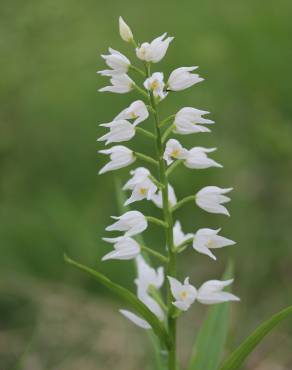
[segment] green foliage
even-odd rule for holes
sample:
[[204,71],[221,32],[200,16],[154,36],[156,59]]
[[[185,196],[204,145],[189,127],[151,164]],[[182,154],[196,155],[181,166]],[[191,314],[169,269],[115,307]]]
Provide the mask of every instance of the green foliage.
[[289,316],[292,312],[292,306],[289,306],[276,314],[262,324],[241,344],[228,358],[220,368],[220,370],[235,370],[239,369],[245,360],[252,352],[255,348],[261,341],[274,327],[280,323]]
[[[225,347],[227,334],[229,326],[229,303],[223,303],[210,307],[206,317],[201,327],[194,344],[193,352],[188,369],[189,370],[217,370]],[[233,268],[233,264],[230,262],[222,278],[224,280],[230,279],[232,276]]]
[[149,310],[147,306],[142,303],[134,294],[123,287],[113,282],[105,276],[97,271],[92,269],[73,260],[66,255],[64,255],[65,261],[71,265],[94,277],[102,284],[121,298],[129,304],[139,314],[151,325],[153,330],[165,345],[167,348],[169,345],[169,338],[167,332],[162,324],[153,313]]

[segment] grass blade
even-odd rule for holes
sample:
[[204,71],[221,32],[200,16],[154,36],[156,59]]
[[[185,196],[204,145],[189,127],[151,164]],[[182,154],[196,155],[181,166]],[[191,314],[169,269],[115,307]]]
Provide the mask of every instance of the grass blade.
[[[201,327],[196,339],[191,359],[188,370],[218,370],[218,369],[225,346],[228,329],[229,319],[229,303],[222,303],[209,308],[207,315],[202,326]],[[231,278],[233,267],[231,262],[230,262],[223,276],[223,281]]]
[[271,318],[267,320],[256,329],[227,359],[220,368],[220,370],[235,370],[239,369],[245,360],[252,352],[255,348],[268,333],[278,324],[289,316],[292,312],[292,306],[289,306],[271,317]]
[[125,301],[140,315],[150,324],[152,328],[155,333],[168,348],[170,346],[169,337],[164,326],[157,318],[148,308],[148,307],[141,302],[134,294],[125,288],[113,282],[105,276],[99,272],[88,267],[73,260],[66,255],[65,254],[64,258],[66,262],[84,272],[94,277],[102,284],[112,291]]

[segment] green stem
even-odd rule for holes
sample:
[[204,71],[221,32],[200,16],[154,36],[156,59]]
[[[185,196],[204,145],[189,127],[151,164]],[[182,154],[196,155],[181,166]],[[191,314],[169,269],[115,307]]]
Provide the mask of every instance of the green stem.
[[152,255],[157,258],[162,262],[164,263],[168,263],[168,258],[163,255],[160,253],[144,245],[141,245],[141,249],[146,251],[151,255]]
[[[159,116],[156,102],[152,92],[150,92],[150,103],[154,113],[156,136],[156,147],[159,166],[159,172],[160,182],[165,186],[162,190],[163,209],[164,219],[168,226],[165,232],[166,242],[168,249],[168,254],[167,275],[174,277],[176,276],[176,255],[174,250],[173,233],[173,223],[172,214],[169,206],[168,197],[168,179],[167,179],[165,163],[163,159],[163,153],[164,151],[160,126]],[[177,370],[176,361],[176,319],[173,318],[171,314],[173,305],[172,304],[172,296],[169,283],[167,286],[167,303],[168,313],[167,317],[168,331],[170,337],[171,345],[168,351],[168,370]],[[146,64],[147,77],[151,76],[150,65]]]
[[134,47],[135,48],[139,47],[138,46],[137,42],[133,39],[130,41],[131,43]]
[[154,165],[157,166],[158,166],[158,162],[151,157],[146,155],[142,153],[136,152],[134,152],[134,154],[137,158]]
[[175,114],[171,115],[165,119],[160,122],[159,126],[160,128],[167,124],[167,123],[175,118]]
[[148,290],[150,294],[156,301],[166,313],[168,309],[167,307],[163,301],[160,294],[159,293],[155,287],[151,287],[151,285]]
[[152,113],[155,113],[151,105],[148,105],[146,104],[147,109]]
[[145,91],[137,85],[135,84],[133,84],[133,86],[143,97],[148,99],[149,97],[147,93],[145,92],[147,91]]
[[129,68],[130,69],[138,73],[144,77],[145,79],[145,75],[144,71],[143,71],[139,68],[133,65],[130,65]]
[[179,201],[175,206],[173,206],[171,211],[174,212],[185,204],[191,201],[195,201],[196,197],[195,195],[192,195],[188,196]]
[[187,245],[193,241],[194,237],[193,237],[191,238],[190,238],[186,240],[176,247],[176,249],[177,253],[181,253],[187,246]]
[[166,175],[168,176],[184,161],[182,160],[177,160],[175,161],[170,165],[166,171]]
[[154,134],[140,127],[135,127],[135,130],[139,133],[143,134],[143,135],[152,139],[155,140],[156,138]]
[[165,186],[157,180],[151,173],[149,176],[148,176],[151,181],[160,189],[161,189]]
[[170,125],[165,131],[162,137],[162,142],[164,143],[167,139],[169,135],[170,135],[172,131],[174,126],[172,125]]
[[154,217],[150,216],[146,216],[146,218],[148,221],[163,227],[166,228],[168,227],[168,224],[166,222]]

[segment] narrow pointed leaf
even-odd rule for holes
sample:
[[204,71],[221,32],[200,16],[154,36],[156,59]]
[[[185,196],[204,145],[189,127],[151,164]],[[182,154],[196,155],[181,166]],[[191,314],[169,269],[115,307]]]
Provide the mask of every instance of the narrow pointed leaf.
[[[225,346],[228,329],[229,319],[229,303],[223,303],[221,304],[215,305],[209,308],[208,312],[203,324],[200,329],[195,342],[191,359],[188,370],[217,370],[221,360]],[[230,261],[223,276],[223,280],[231,279],[233,268],[232,264]]]
[[220,370],[235,370],[239,369],[245,360],[252,352],[255,348],[266,335],[278,324],[292,314],[292,306],[289,306],[271,317],[271,318],[267,320],[256,329],[227,359],[220,368]]
[[105,276],[99,272],[88,267],[73,260],[66,255],[65,254],[64,258],[66,262],[75,267],[83,271],[96,278],[98,281],[116,294],[126,302],[140,315],[150,324],[153,330],[156,334],[168,348],[169,344],[170,346],[169,337],[163,325],[153,313],[149,310],[147,306],[142,303],[134,294],[125,288],[113,282]]

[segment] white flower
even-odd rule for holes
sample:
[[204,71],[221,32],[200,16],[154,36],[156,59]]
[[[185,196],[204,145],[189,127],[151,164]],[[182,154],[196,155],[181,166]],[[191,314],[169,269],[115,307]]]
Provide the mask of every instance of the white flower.
[[[165,315],[159,304],[148,294],[147,294],[145,290],[138,287],[137,295],[140,301],[144,303],[153,314],[160,320],[164,320]],[[136,325],[141,328],[146,329],[150,329],[151,327],[148,322],[135,314],[127,310],[119,310],[122,314]]]
[[157,189],[157,186],[148,178],[147,178],[142,182],[138,183],[133,189],[131,196],[128,198],[124,204],[126,206],[134,202],[139,201],[145,199],[150,200],[155,193]]
[[[118,75],[112,75],[110,81],[112,85],[111,86],[107,86],[100,89],[98,91],[102,92],[106,92],[106,91],[110,92],[119,93],[126,93],[132,90],[134,86],[134,83],[132,79],[126,74],[122,74]],[[107,74],[103,71],[105,73],[100,73],[105,76],[111,75],[107,73]]]
[[194,147],[187,152],[186,159],[184,162],[184,165],[189,168],[194,169],[205,169],[211,167],[223,167],[223,166],[212,159],[208,158],[207,154],[205,153],[210,153],[216,151],[216,148],[212,148]]
[[226,292],[222,291],[225,287],[230,285],[233,281],[233,279],[229,279],[231,280],[222,281],[216,280],[211,280],[204,283],[198,290],[197,299],[200,303],[205,304],[214,304],[221,303],[229,301],[239,301],[240,299],[236,296],[228,292]]
[[121,309],[118,311],[125,317],[131,321],[136,325],[141,328],[148,330],[151,329],[150,323],[149,325],[147,321],[146,321],[135,314],[127,310]]
[[170,43],[173,39],[173,37],[168,37],[164,39],[165,38],[167,34],[165,32],[163,35],[155,39],[150,43],[146,42],[136,49],[136,54],[139,59],[149,62],[157,63],[158,62],[164,57],[166,53]]
[[153,312],[153,314],[157,316],[160,321],[161,319],[161,322],[164,318],[164,313],[162,309],[155,299],[150,296],[144,289],[138,286],[137,293],[138,298],[149,308],[149,310]]
[[213,259],[216,260],[216,259],[215,255],[209,250],[212,249],[221,248],[227,246],[233,245],[236,243],[235,242],[222,236],[218,235],[221,229],[214,230],[212,229],[206,228],[202,228],[197,231],[194,236],[193,243],[193,248],[200,253],[207,255]]
[[224,195],[232,190],[232,188],[221,188],[214,186],[207,186],[200,190],[196,195],[196,203],[199,207],[208,212],[213,213],[224,214],[230,216],[229,212],[222,204],[229,202],[230,198]]
[[132,190],[134,189],[136,185],[143,183],[149,176],[150,175],[150,171],[147,168],[143,167],[139,167],[135,169],[130,171],[130,173],[132,176],[132,178],[123,186],[123,190]]
[[135,136],[136,130],[135,132],[135,127],[131,123],[124,119],[120,119],[109,123],[99,125],[102,126],[110,128],[110,132],[109,132],[98,139],[96,140],[101,141],[106,141],[105,145],[115,142],[120,142],[127,141],[131,139]]
[[164,90],[165,85],[164,80],[163,82],[164,77],[163,73],[159,72],[155,72],[148,78],[144,81],[144,87],[149,91],[153,91],[153,95],[156,97],[159,97],[161,100],[165,98],[167,94]]
[[181,223],[177,220],[173,228],[173,232],[174,246],[177,247],[181,244],[185,242],[187,240],[193,237],[193,234],[189,233],[185,234],[184,233],[182,230]]
[[132,178],[123,186],[123,190],[132,190],[132,193],[129,199],[125,203],[125,206],[133,202],[138,201],[144,199],[150,200],[157,190],[157,186],[149,179],[150,173],[148,169],[143,167],[139,167],[134,170],[130,171]]
[[114,223],[106,228],[106,231],[121,231],[125,232],[125,236],[132,236],[141,233],[145,230],[147,229],[148,225],[146,217],[140,212],[138,211],[129,211],[118,217],[112,216],[113,219],[117,220],[119,220]]
[[170,90],[175,91],[179,91],[187,88],[199,82],[205,80],[202,78],[197,74],[191,73],[191,72],[199,67],[181,67],[176,69],[171,73],[167,83],[167,89]]
[[135,126],[144,121],[148,118],[149,114],[149,113],[144,102],[140,100],[138,100],[132,103],[132,104],[117,115],[114,120],[126,119],[127,120],[134,120],[133,125]]
[[127,166],[134,162],[136,158],[133,154],[133,151],[124,146],[118,145],[106,150],[100,150],[99,153],[110,155],[110,162],[105,165],[99,172],[99,174],[102,174],[106,172],[119,169]]
[[[164,320],[164,313],[159,305],[147,292],[149,287],[153,287],[158,289],[163,285],[164,279],[163,267],[158,267],[157,271],[147,264],[141,255],[136,258],[138,277],[134,280],[137,287],[137,296],[160,320]],[[123,315],[135,324],[140,327],[146,329],[150,329],[151,327],[148,322],[143,319],[135,314],[129,311],[125,310],[119,310]]]
[[183,284],[176,279],[172,277],[168,276],[172,294],[176,300],[172,304],[183,311],[187,311],[195,300],[203,304],[214,304],[221,303],[229,301],[239,301],[240,299],[236,296],[228,292],[223,291],[224,287],[229,286],[233,281],[233,279],[227,280],[226,281],[212,280],[205,282],[198,290],[193,286],[189,282],[189,278],[186,278]]
[[138,256],[140,252],[140,245],[133,239],[129,237],[121,236],[123,237],[111,238],[103,238],[103,240],[110,243],[114,243],[114,250],[105,255],[102,259],[102,261],[105,261],[110,259],[127,260],[132,259]]
[[[177,203],[177,199],[175,194],[174,189],[169,183],[168,186],[168,198],[170,207],[172,207]],[[153,195],[151,199],[155,205],[159,208],[163,208],[162,193],[160,189],[159,192]]]
[[156,270],[147,264],[143,257],[140,254],[136,259],[138,277],[135,279],[135,283],[140,290],[141,291],[145,290],[147,292],[149,287],[153,287],[157,289],[160,289],[163,284],[164,280],[164,271],[163,267],[158,267],[158,269]]
[[172,295],[176,299],[173,303],[174,306],[183,311],[187,311],[192,304],[195,300],[197,296],[197,291],[195,287],[190,284],[189,283],[189,279],[188,277],[185,279],[183,284],[176,279],[172,277],[168,276],[169,281]]
[[123,74],[127,73],[130,65],[131,64],[128,58],[118,51],[115,50],[111,48],[109,48],[110,55],[101,55],[101,56],[105,61],[106,63],[112,70],[99,71],[100,74],[105,75],[114,75]]
[[210,112],[200,110],[193,108],[189,107],[185,107],[178,111],[175,117],[174,124],[174,131],[179,134],[185,135],[194,133],[203,132],[210,132],[210,129],[201,125],[209,124],[213,124],[214,121],[206,119],[201,116]]
[[184,159],[187,157],[188,151],[184,148],[182,146],[178,141],[174,139],[171,139],[167,141],[163,157],[169,166],[173,161],[175,159]]
[[119,18],[119,32],[122,39],[127,42],[131,42],[133,39],[133,34],[130,28],[125,22],[121,16]]

